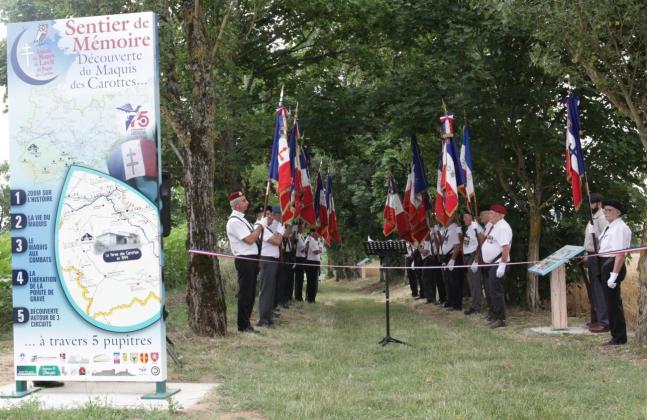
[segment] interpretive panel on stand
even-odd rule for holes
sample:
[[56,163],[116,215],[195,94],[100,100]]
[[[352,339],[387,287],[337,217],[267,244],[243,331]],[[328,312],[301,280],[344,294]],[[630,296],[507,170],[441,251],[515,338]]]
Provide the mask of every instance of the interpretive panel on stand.
[[161,265],[162,257],[158,197],[160,177],[159,90],[156,17],[153,12],[9,24],[7,31],[11,189],[12,265],[15,380],[152,381],[157,383],[166,379],[166,335],[162,312],[164,297]]

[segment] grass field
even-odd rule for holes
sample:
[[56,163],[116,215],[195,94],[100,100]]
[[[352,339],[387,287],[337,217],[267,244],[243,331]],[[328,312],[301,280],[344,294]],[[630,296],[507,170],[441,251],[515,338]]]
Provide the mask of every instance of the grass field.
[[[230,418],[341,418],[348,418],[532,419],[647,418],[647,350],[633,347],[602,348],[598,345],[607,337],[542,337],[529,335],[525,332],[524,313],[514,313],[509,317],[513,325],[507,329],[491,330],[485,328],[482,321],[409,300],[401,285],[393,293],[400,302],[393,305],[393,336],[409,342],[410,346],[390,345],[384,348],[376,344],[384,335],[384,297],[374,278],[350,283],[323,282],[318,304],[296,305],[284,312],[277,327],[258,334],[235,333],[235,314],[230,310],[231,335],[224,339],[196,338],[187,328],[182,293],[171,293],[169,332],[184,362],[182,370],[170,365],[169,381],[208,381],[222,384],[209,399],[195,409],[171,413],[157,413],[153,417]],[[149,413],[118,411],[91,405],[85,409],[71,412],[41,412],[31,405],[0,414],[14,418],[151,418]]]

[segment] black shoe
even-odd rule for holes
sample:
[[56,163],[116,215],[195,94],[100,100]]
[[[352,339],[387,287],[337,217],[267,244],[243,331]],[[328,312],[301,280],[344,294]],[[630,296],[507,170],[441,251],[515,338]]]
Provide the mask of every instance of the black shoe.
[[492,322],[490,326],[490,328],[494,329],[497,328],[505,327],[507,326],[507,322],[504,320],[497,320],[493,322]]
[[241,332],[254,333],[258,333],[257,329],[256,331],[251,325],[243,329],[239,329],[241,328],[237,329]]
[[424,299],[424,296],[417,296],[413,299],[415,300],[419,300]]
[[610,346],[623,345],[627,344],[627,341],[616,341],[613,339],[609,340],[609,341],[602,344],[604,346]]
[[272,322],[260,321],[256,323],[257,328],[258,327],[265,327],[270,328],[272,326]]
[[467,309],[469,310],[464,311],[464,314],[467,315],[471,315],[477,313],[478,313],[478,311],[472,308]]

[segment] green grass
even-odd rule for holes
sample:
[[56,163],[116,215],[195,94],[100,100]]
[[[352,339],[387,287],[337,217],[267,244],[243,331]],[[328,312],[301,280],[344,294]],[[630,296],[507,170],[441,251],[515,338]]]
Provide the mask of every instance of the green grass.
[[437,309],[440,323],[401,304],[393,305],[393,336],[411,343],[410,347],[391,345],[384,348],[376,344],[384,336],[384,307],[376,293],[370,296],[352,290],[350,284],[328,282],[322,285],[321,301],[315,305],[303,305],[287,311],[283,325],[259,335],[241,335],[236,333],[224,340],[192,338],[179,329],[185,319],[175,319],[169,333],[181,335],[178,348],[187,366],[181,372],[172,368],[171,375],[183,380],[218,380],[224,384],[218,391],[225,399],[225,407],[234,410],[253,410],[269,418],[460,418],[470,419],[493,418],[647,418],[647,366],[616,356],[539,340],[521,340],[509,332],[487,330],[481,323],[461,318],[456,320]]

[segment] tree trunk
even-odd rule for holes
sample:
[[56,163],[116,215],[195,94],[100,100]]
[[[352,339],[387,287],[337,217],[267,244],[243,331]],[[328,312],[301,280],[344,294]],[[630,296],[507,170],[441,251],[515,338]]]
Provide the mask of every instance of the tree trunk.
[[[186,164],[185,179],[185,186],[187,197],[187,217],[189,230],[187,242],[191,247],[199,249],[212,249],[217,242],[214,228],[215,212],[213,197],[214,150],[212,142],[192,141]],[[189,326],[197,335],[212,336],[226,334],[227,326],[225,295],[217,259],[207,256],[190,253],[188,257],[187,286],[187,298]]]
[[[640,290],[638,305],[639,309],[637,320],[636,333],[636,343],[642,345],[647,344],[647,252],[643,250],[640,254],[638,267]],[[646,212],[642,231],[641,246],[647,246],[647,214]]]
[[[535,261],[539,259],[539,250],[541,235],[542,219],[540,211],[537,209],[529,208],[529,235],[528,252],[527,257],[529,261]],[[526,306],[533,311],[539,309],[540,301],[538,283],[538,276],[527,272],[526,299]]]
[[[192,85],[190,101],[193,113],[190,124],[190,141],[185,147],[187,157],[185,172],[185,186],[187,193],[187,202],[188,240],[191,247],[201,249],[212,249],[217,242],[215,231],[214,183],[215,169],[215,142],[216,108],[214,98],[213,64],[209,42],[202,23],[205,18],[201,3],[188,3],[184,6],[189,13],[186,17],[193,23],[188,28],[187,35],[192,66],[191,79]],[[224,288],[220,274],[218,260],[212,257],[189,254],[187,276],[187,301],[189,316],[189,325],[196,334],[210,336],[225,335],[227,328],[226,306]]]

